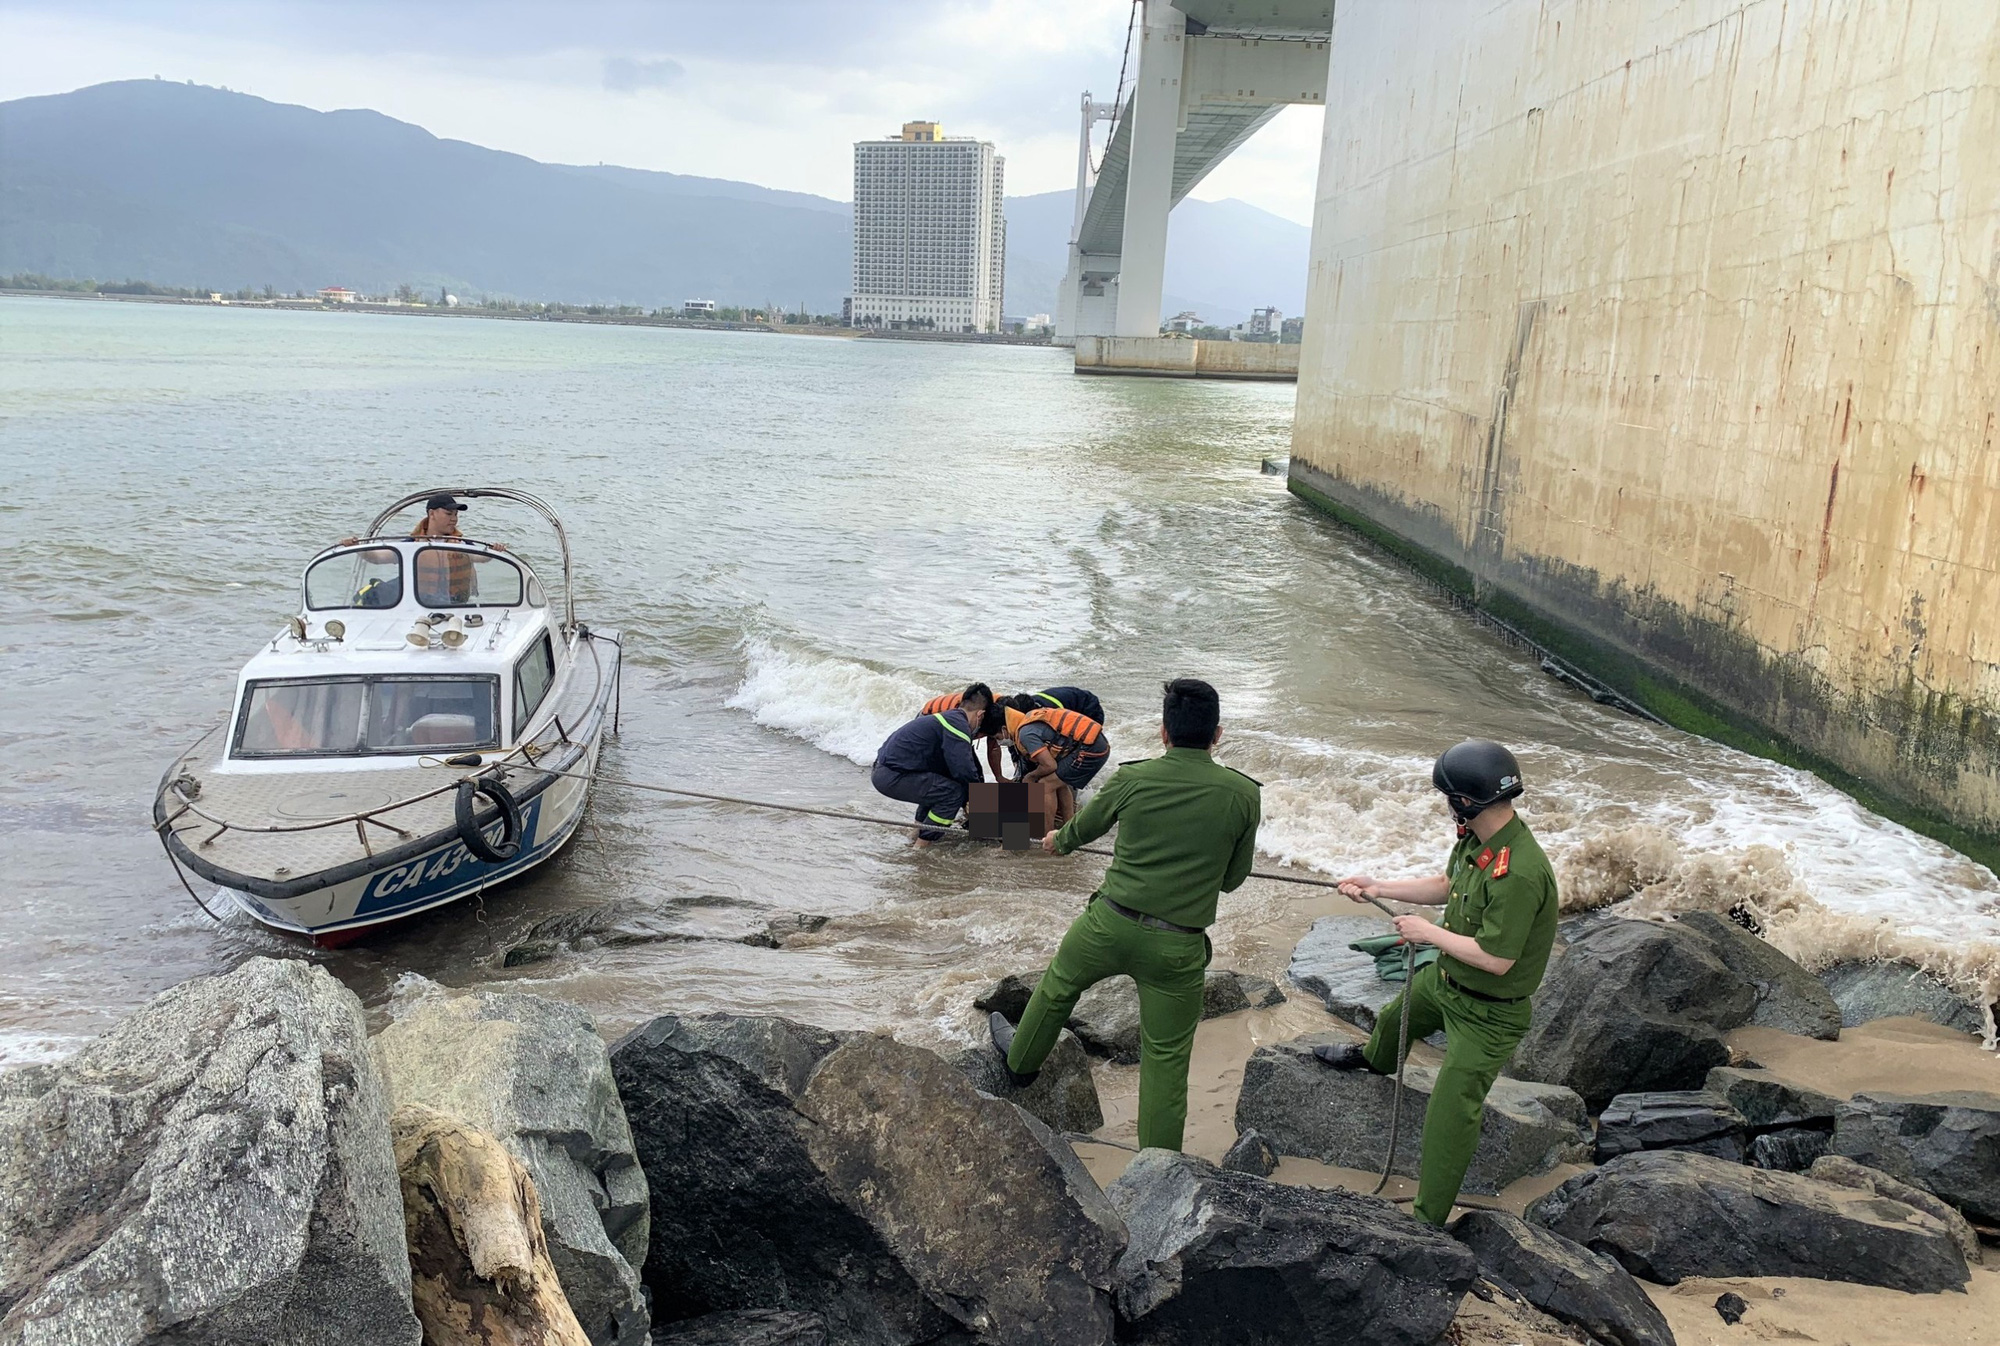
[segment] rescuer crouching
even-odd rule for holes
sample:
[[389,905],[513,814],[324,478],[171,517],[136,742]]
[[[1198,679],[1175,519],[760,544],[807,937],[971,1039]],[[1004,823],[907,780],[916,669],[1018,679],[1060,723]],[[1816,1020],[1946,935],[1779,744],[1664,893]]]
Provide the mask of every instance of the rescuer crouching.
[[924,849],[943,837],[943,829],[952,826],[966,804],[971,786],[984,778],[972,745],[991,706],[991,694],[980,683],[962,693],[958,704],[948,709],[920,715],[894,731],[878,750],[870,782],[883,796],[916,805],[916,846]]
[[1408,1042],[1418,1041],[1442,1029],[1448,1042],[1425,1115],[1415,1216],[1433,1225],[1445,1225],[1479,1140],[1485,1097],[1530,1024],[1531,1001],[1548,965],[1559,914],[1557,886],[1550,863],[1512,803],[1523,790],[1520,768],[1510,751],[1492,741],[1468,740],[1449,749],[1434,763],[1433,784],[1447,799],[1459,833],[1443,875],[1383,881],[1363,874],[1341,881],[1340,890],[1356,902],[1371,899],[1444,907],[1441,923],[1411,913],[1394,918],[1403,940],[1440,949],[1438,960],[1418,970],[1403,991],[1379,1012],[1367,1045],[1322,1045],[1314,1055],[1334,1069],[1365,1068],[1385,1075],[1397,1071],[1401,1018],[1408,1005]]
[[1100,722],[1079,711],[1039,704],[1031,695],[1011,696],[1001,703],[1004,739],[1024,766],[1020,779],[1034,787],[1053,780],[1055,797],[1051,828],[1058,828],[1077,813],[1077,795],[1097,776],[1108,759],[1111,743]]

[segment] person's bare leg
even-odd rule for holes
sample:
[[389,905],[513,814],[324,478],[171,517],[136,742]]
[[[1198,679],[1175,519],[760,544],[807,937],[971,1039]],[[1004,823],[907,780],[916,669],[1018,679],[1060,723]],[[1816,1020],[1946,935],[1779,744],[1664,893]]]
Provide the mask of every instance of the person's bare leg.
[[1059,828],[1067,822],[1077,812],[1076,795],[1074,789],[1067,784],[1058,781],[1055,786],[1055,812],[1054,827]]

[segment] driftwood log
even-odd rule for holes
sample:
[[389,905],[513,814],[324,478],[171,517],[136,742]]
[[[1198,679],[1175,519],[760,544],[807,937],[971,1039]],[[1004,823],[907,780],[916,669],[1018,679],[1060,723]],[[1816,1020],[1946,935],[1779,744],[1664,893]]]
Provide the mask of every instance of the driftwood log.
[[429,1108],[405,1104],[392,1115],[391,1126],[402,1191],[416,1314],[422,1322],[425,1346],[591,1346],[564,1295],[547,1251],[535,1188],[525,1168],[494,1137]]

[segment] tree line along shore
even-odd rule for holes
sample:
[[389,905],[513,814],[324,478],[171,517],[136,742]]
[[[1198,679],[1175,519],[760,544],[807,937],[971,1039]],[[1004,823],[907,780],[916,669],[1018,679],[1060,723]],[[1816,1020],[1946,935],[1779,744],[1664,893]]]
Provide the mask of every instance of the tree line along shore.
[[1049,333],[958,333],[845,326],[836,317],[762,309],[718,308],[718,318],[692,318],[668,309],[648,310],[641,306],[505,300],[456,301],[450,304],[403,298],[333,302],[300,293],[280,294],[272,287],[228,291],[166,286],[144,281],[105,282],[64,280],[31,274],[0,276],[0,295],[312,312],[385,314],[421,317],[454,317],[591,324],[986,345],[1049,346]]

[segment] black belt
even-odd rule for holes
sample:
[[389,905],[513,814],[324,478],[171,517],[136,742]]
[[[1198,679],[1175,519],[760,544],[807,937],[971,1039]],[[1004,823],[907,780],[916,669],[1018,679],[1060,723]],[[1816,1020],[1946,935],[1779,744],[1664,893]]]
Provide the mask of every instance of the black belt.
[[1093,895],[1094,900],[1101,901],[1115,913],[1144,927],[1158,929],[1176,933],[1199,935],[1205,933],[1202,928],[1185,926],[1129,908],[1101,895]]
[[1440,978],[1445,984],[1464,995],[1484,1002],[1498,1004],[1511,1004],[1518,1003],[1529,998],[1525,996],[1509,997],[1501,997],[1468,988],[1454,981],[1440,965],[1438,970]]

